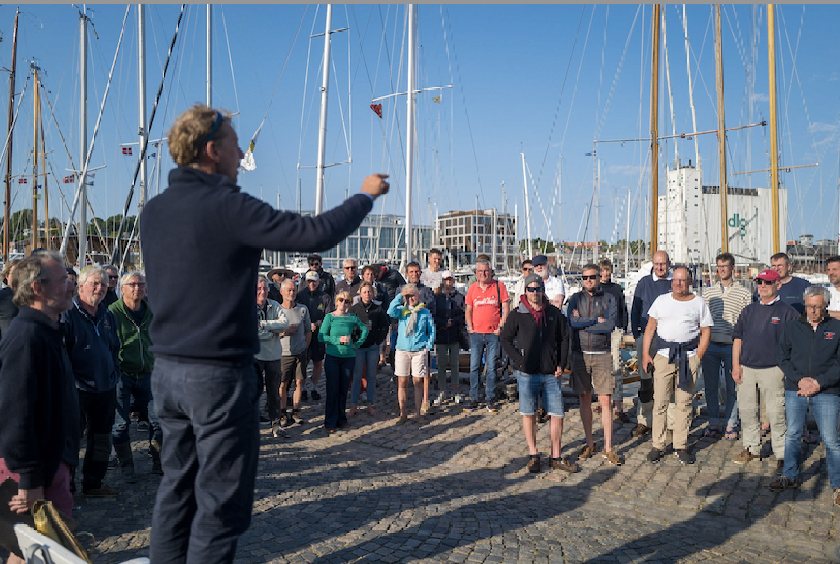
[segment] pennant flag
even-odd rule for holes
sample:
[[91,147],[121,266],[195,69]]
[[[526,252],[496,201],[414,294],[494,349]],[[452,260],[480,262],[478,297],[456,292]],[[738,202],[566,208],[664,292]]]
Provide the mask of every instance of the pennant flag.
[[95,172],[91,172],[93,173],[89,173],[88,172],[87,177],[91,178],[94,178],[95,174]]
[[34,189],[39,190],[37,189],[42,189],[42,185],[36,185],[35,184]]
[[69,175],[63,178],[63,183],[74,183],[75,179],[73,175]]
[[125,155],[132,156],[132,148],[130,147],[122,147],[122,154]]
[[86,182],[86,185],[89,186],[93,186],[94,184],[94,182],[93,181],[90,181]]
[[382,104],[371,104],[370,107],[377,115],[381,120],[382,117]]
[[253,153],[263,124],[261,124],[255,133],[250,142],[244,157],[240,162],[240,167],[246,171],[255,171],[256,165]]
[[440,95],[433,97],[433,102],[436,103],[441,103],[441,95]]
[[25,178],[19,178],[18,183],[20,184],[24,184],[28,183],[28,180]]
[[156,157],[156,153],[152,153],[148,155],[147,154],[147,158],[154,158]]

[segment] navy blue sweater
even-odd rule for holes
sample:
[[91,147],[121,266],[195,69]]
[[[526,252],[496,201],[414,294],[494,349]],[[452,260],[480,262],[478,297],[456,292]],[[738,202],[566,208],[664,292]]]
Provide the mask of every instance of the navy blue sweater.
[[103,392],[115,388],[120,376],[119,352],[121,347],[118,335],[116,316],[101,302],[95,316],[91,316],[82,306],[78,295],[73,300],[73,306],[63,315],[62,319],[66,326],[65,345],[70,359],[77,389],[93,392]]
[[792,321],[783,328],[777,355],[778,364],[785,375],[785,390],[797,392],[799,380],[806,377],[814,378],[820,385],[820,393],[824,393],[836,395],[840,394],[840,320],[826,315],[814,330],[804,314],[798,320]]
[[671,280],[666,279],[662,280],[655,277],[655,275],[647,275],[638,281],[635,291],[631,311],[631,330],[635,338],[639,338],[644,333],[648,319],[648,311],[654,300],[661,295],[671,292]]
[[[0,344],[0,409],[4,422],[0,430],[0,455],[10,470],[20,474],[20,488],[33,489],[51,484],[64,454],[66,434],[73,417],[78,427],[78,411],[70,409],[74,404],[68,401],[68,381],[72,380],[68,357],[63,347],[61,326],[40,311],[24,306],[10,325],[10,331]],[[78,450],[78,436],[74,447]]]
[[[330,249],[355,230],[372,207],[372,198],[365,194],[354,195],[340,206],[315,217],[303,217],[295,213],[279,211],[244,192],[228,176],[207,174],[191,167],[179,167],[170,172],[168,189],[149,201],[139,219],[146,263],[149,291],[155,295],[155,317],[150,329],[154,354],[189,360],[228,364],[246,364],[259,350],[254,292],[261,250],[313,252]],[[192,283],[197,276],[204,281],[198,285]]]
[[799,316],[795,309],[783,301],[779,300],[770,305],[763,305],[757,302],[753,302],[742,310],[733,330],[732,338],[742,340],[739,363],[743,366],[759,369],[777,366],[777,354],[778,346],[784,326],[788,323],[796,320]]

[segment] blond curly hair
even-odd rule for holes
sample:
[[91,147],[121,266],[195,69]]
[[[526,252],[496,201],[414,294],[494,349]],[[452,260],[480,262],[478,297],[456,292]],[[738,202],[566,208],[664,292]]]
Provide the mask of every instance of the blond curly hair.
[[[196,103],[189,109],[176,118],[175,122],[167,133],[167,138],[170,155],[178,166],[188,166],[197,163],[201,154],[204,150],[215,119],[217,111],[222,115],[223,121],[229,121],[232,115],[227,110],[216,110],[204,104]],[[224,138],[225,132],[220,126],[214,134],[213,139],[218,140]]]

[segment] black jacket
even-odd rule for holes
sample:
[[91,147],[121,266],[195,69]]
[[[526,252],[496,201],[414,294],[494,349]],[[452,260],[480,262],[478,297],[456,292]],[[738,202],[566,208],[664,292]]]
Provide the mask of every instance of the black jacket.
[[[0,431],[0,454],[11,472],[20,473],[20,488],[33,489],[51,484],[64,454],[67,433],[73,426],[72,418],[78,427],[78,411],[71,410],[72,403],[68,401],[68,381],[73,379],[68,357],[62,343],[62,327],[40,311],[23,306],[10,327],[9,335],[0,342],[0,409],[4,422]],[[75,448],[78,452],[78,436]]]
[[[615,299],[611,294],[599,289],[593,296],[583,290],[572,295],[568,302],[567,310],[569,323],[573,329],[572,340],[572,350],[578,352],[606,352],[611,351],[611,334],[617,325],[617,308]],[[606,318],[605,323],[598,323],[598,318]],[[573,314],[574,309],[578,311],[579,317]]]
[[782,331],[777,356],[778,365],[785,374],[785,390],[797,392],[799,380],[806,377],[814,378],[820,385],[820,393],[840,395],[840,321],[827,315],[820,322],[815,331],[807,319],[807,315],[803,314],[798,320],[787,322]]
[[[322,290],[316,290],[313,294],[306,288],[297,293],[296,299],[296,303],[305,305],[309,311],[310,319],[312,323],[316,325],[316,332],[319,330],[326,315],[334,310],[334,302],[332,298]],[[317,335],[312,337],[317,341]]]
[[336,294],[342,291],[347,291],[351,294],[351,298],[355,297],[358,293],[358,289],[361,284],[363,280],[357,275],[353,281],[349,281],[345,279],[338,282],[335,286],[335,294]]
[[402,286],[406,284],[406,282],[402,275],[395,269],[388,268],[386,272],[379,278],[378,282],[384,287],[388,297],[386,303],[389,304],[396,296]]
[[[465,295],[453,290],[452,294],[447,295],[442,289],[441,292],[435,295],[436,304],[434,317],[436,328],[436,344],[448,344],[459,343],[459,336],[460,332],[465,326]],[[447,324],[451,320],[452,326],[447,328]]]
[[549,303],[546,305],[545,322],[542,326],[538,326],[534,318],[525,305],[520,303],[518,307],[509,314],[500,334],[502,347],[509,357],[513,368],[527,374],[554,374],[557,368],[566,366],[569,347],[570,330],[565,317],[559,309]]
[[121,346],[117,330],[118,323],[114,314],[101,302],[95,316],[88,314],[81,304],[79,296],[73,298],[73,306],[61,316],[66,328],[65,345],[68,353],[78,389],[93,392],[103,392],[115,388],[120,376],[119,354]]
[[[184,359],[227,364],[250,364],[259,350],[257,315],[254,305],[255,286],[262,249],[281,251],[314,252],[331,248],[355,231],[372,207],[372,198],[365,194],[357,194],[336,208],[314,217],[303,217],[295,213],[280,211],[242,191],[229,177],[218,174],[207,174],[191,167],[179,167],[170,172],[168,189],[149,200],[139,218],[146,261],[146,273],[149,291],[154,294],[155,316],[150,331],[154,354]],[[213,273],[214,282],[198,289],[188,282],[199,272]]]
[[[379,345],[383,342],[388,334],[390,326],[390,319],[384,309],[372,301],[366,306],[361,300],[351,307],[349,311],[354,314],[368,327],[369,331],[368,335],[364,342],[360,344],[358,348],[367,348],[372,346]],[[359,337],[356,335],[350,335],[354,340]]]
[[600,287],[603,291],[612,295],[616,301],[618,309],[618,316],[617,327],[623,330],[626,330],[628,325],[629,317],[624,290],[621,285],[614,282],[605,283],[601,283]]
[[10,325],[12,321],[18,313],[18,308],[13,301],[13,290],[9,287],[0,289],[0,338],[6,337]]

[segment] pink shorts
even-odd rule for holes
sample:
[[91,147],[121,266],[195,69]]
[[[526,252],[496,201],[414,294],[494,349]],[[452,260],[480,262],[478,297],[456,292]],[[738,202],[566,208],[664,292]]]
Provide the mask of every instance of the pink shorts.
[[[62,461],[50,485],[44,489],[44,493],[45,499],[51,501],[55,508],[59,510],[67,516],[71,516],[73,507],[73,497],[70,491],[70,476],[69,467]],[[4,459],[0,458],[0,483],[4,482],[7,478],[11,478],[17,483],[20,479],[20,475],[9,471],[7,467]]]

